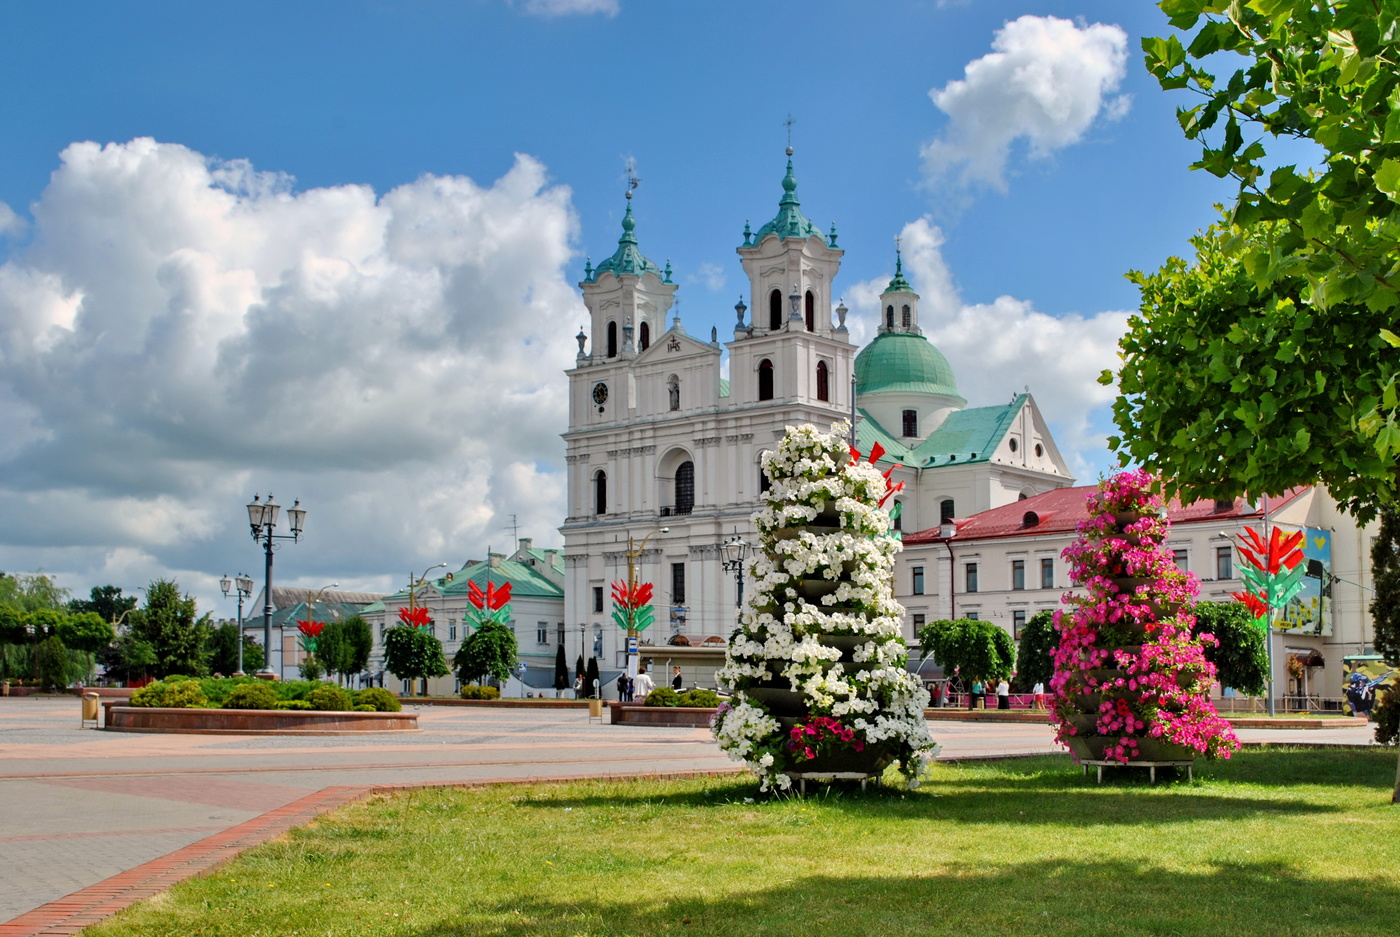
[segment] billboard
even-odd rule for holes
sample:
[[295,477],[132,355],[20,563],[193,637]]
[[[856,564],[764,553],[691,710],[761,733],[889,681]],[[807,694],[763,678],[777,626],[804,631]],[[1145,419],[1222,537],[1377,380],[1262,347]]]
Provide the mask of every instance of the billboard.
[[1279,612],[1274,627],[1289,633],[1330,636],[1333,632],[1332,597],[1331,575],[1332,571],[1331,544],[1331,531],[1324,529],[1301,528],[1305,538],[1301,546],[1308,571],[1302,580],[1303,588]]

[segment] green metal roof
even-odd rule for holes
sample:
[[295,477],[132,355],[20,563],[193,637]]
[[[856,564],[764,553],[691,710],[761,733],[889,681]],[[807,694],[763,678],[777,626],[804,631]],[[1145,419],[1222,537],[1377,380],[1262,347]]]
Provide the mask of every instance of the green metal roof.
[[858,354],[855,361],[855,372],[858,394],[877,392],[907,392],[940,394],[955,397],[965,402],[958,394],[952,369],[945,357],[921,334],[891,332],[879,335]]
[[1021,394],[1007,405],[957,410],[950,413],[943,423],[919,446],[911,448],[883,428],[864,410],[858,408],[857,443],[862,452],[868,452],[874,442],[879,442],[887,451],[880,461],[888,463],[896,462],[913,467],[927,468],[987,461],[1008,433],[1016,416],[1024,405],[1028,396]]
[[730,381],[727,379],[720,379],[719,386],[719,396],[723,398],[730,396]]
[[[618,247],[614,254],[594,268],[585,271],[587,281],[596,280],[599,273],[610,272],[617,276],[629,275],[638,276],[647,271],[662,276],[661,269],[641,253],[634,233],[635,221],[629,200],[622,223],[623,233],[619,240]],[[665,278],[669,281],[669,263]]]
[[746,226],[744,246],[753,246],[759,243],[769,234],[776,234],[780,239],[818,237],[823,237],[820,231],[802,214],[796,192],[796,184],[792,162],[789,158],[787,165],[787,171],[782,183],[784,194],[780,200],[778,213],[772,220],[762,226],[752,237],[752,243]]
[[[307,620],[326,622],[337,620],[344,620],[362,613],[369,607],[352,603],[332,603],[317,600],[311,613],[308,617],[308,604],[303,602],[273,611],[270,624],[274,627],[283,627],[294,629],[298,621]],[[258,623],[261,619],[261,615],[245,617],[244,623]]]
[[910,284],[905,278],[902,272],[902,259],[900,251],[897,248],[896,272],[894,277],[886,288],[882,293],[903,292],[912,293],[914,292]]

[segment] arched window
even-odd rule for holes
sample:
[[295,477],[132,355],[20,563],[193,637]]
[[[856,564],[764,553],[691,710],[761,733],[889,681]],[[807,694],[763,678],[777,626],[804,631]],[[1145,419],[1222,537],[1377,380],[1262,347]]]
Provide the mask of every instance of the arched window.
[[892,527],[896,531],[902,531],[902,520],[903,516],[902,507],[902,502],[896,498],[893,504],[894,507],[900,507],[898,514],[892,509],[891,513],[894,514]]
[[690,460],[682,463],[677,467],[675,475],[675,513],[679,515],[689,515],[694,505],[694,464]]
[[911,328],[911,310],[909,305],[903,305],[902,310],[901,319],[902,327],[907,328]]
[[916,410],[902,410],[902,435],[908,438],[917,437],[918,433],[918,419]]
[[806,292],[804,301],[805,307],[805,322],[807,331],[815,331],[815,296],[810,290]]
[[774,398],[774,382],[773,365],[769,359],[763,359],[758,365],[758,400],[770,400]]
[[764,493],[770,490],[771,486],[771,480],[764,471],[761,465],[759,467],[759,489],[760,493]]
[[940,524],[945,524],[951,522],[955,512],[953,499],[945,499],[940,502]]
[[650,341],[650,330],[648,322],[644,321],[640,324],[639,335],[639,350],[644,351],[649,347]]
[[615,321],[609,321],[607,325],[606,334],[606,357],[615,357],[618,352],[618,342],[617,325]]
[[825,361],[819,361],[816,370],[816,395],[818,400],[825,401],[830,401],[829,386],[829,369]]
[[667,384],[668,396],[668,408],[672,411],[680,410],[680,390],[678,378],[673,374],[668,380]]
[[769,295],[769,326],[770,330],[777,330],[781,329],[783,321],[782,308],[782,298],[781,291],[777,289],[773,289]]
[[595,513],[599,515],[607,514],[607,479],[606,472],[601,470],[594,476],[594,481]]
[[886,308],[886,327],[890,329],[894,329],[894,307],[891,305]]

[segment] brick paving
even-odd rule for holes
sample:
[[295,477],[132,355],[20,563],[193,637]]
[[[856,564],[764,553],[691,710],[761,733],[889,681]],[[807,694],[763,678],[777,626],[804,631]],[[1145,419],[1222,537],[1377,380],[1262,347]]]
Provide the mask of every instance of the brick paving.
[[[76,699],[0,699],[0,846],[8,870],[0,879],[0,922],[0,936],[71,934],[185,878],[206,873],[249,847],[276,837],[322,813],[380,789],[610,777],[681,776],[736,771],[703,729],[591,725],[579,710],[422,707],[419,733],[359,739],[123,734],[78,729]],[[1045,724],[939,723],[931,726],[947,760],[1058,752]],[[1368,729],[1240,731],[1243,740],[1285,743],[1367,744]]]

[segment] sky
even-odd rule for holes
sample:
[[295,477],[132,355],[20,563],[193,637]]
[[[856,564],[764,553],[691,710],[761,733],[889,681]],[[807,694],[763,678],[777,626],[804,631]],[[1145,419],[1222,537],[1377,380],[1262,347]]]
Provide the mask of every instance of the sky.
[[728,337],[745,283],[734,247],[776,213],[790,136],[802,210],[823,230],[835,223],[845,256],[837,284],[855,340],[868,339],[900,243],[927,337],[948,357],[970,406],[1002,403],[1028,385],[1081,484],[1116,465],[1105,445],[1113,390],[1097,384],[1138,301],[1126,271],[1155,269],[1212,220],[1227,184],[1189,168],[1198,152],[1176,126],[1183,93],[1164,93],[1142,67],[1141,38],[1171,31],[1153,3],[1116,0],[767,0],[688,4],[639,0],[466,0],[98,4],[0,4],[0,34],[18,38],[0,61],[0,512],[0,570],[49,573],[78,595],[107,582],[132,593],[169,576],[218,617],[233,615],[216,582],[241,571],[263,579],[244,506],[257,493],[308,510],[304,540],[278,549],[277,583],[390,591],[424,568],[514,549],[516,533],[546,547],[562,544],[566,378],[586,316],[577,286],[586,262],[615,249],[630,165],[640,181],[633,201],[641,250],[674,270],[684,328]]

